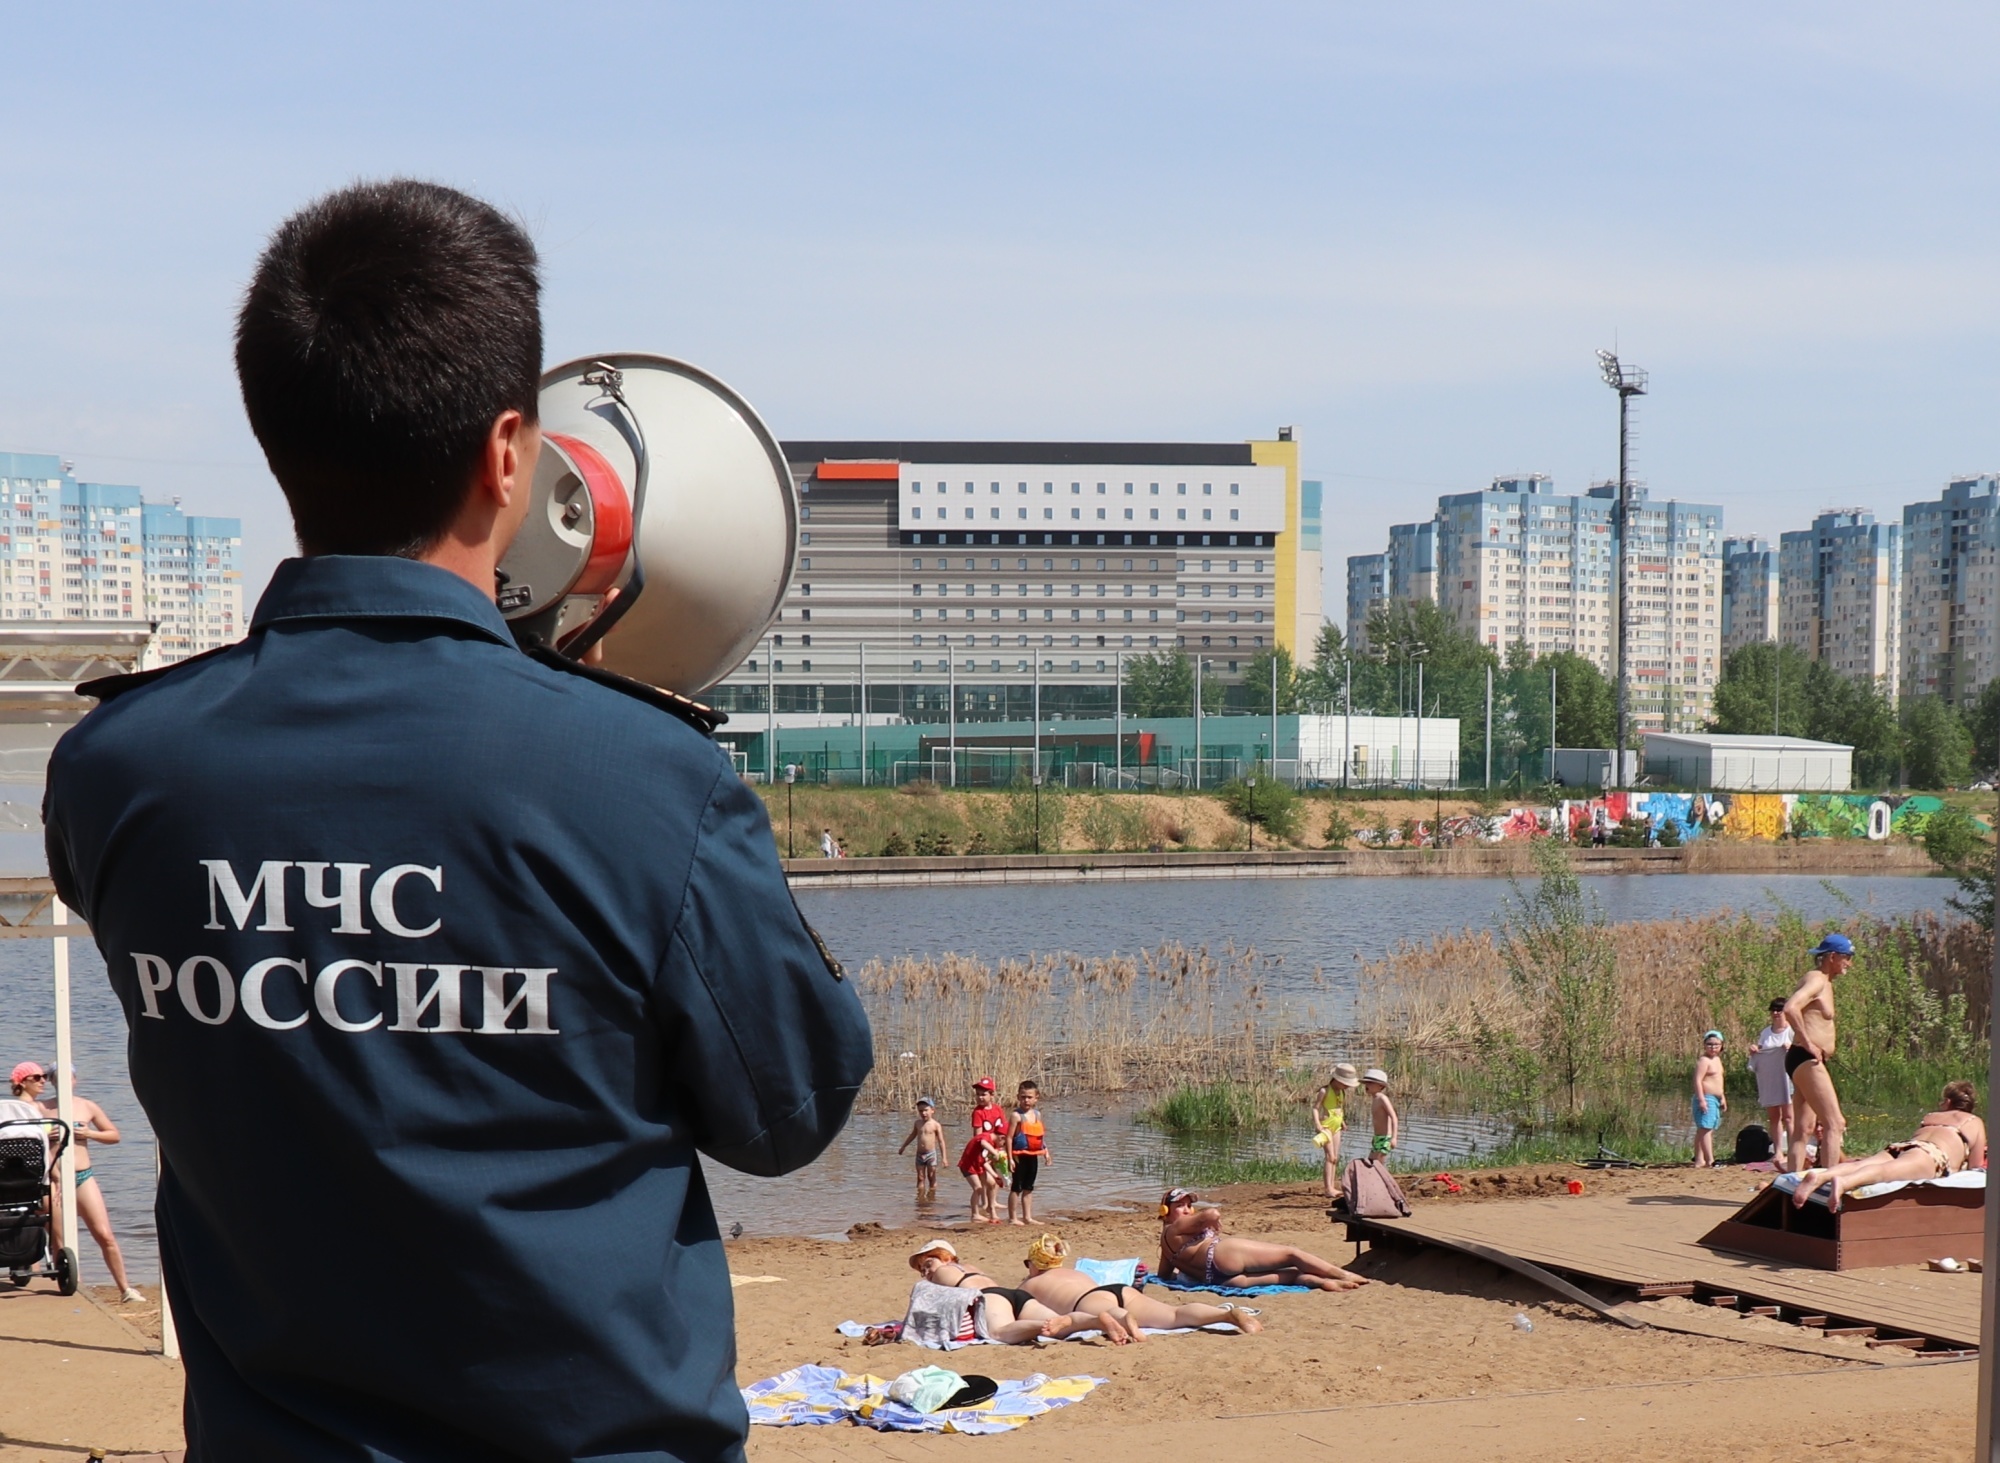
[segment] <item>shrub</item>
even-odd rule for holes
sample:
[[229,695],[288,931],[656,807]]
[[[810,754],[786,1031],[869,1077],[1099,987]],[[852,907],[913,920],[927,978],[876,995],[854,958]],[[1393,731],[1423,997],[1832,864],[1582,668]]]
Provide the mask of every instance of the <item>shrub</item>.
[[1340,805],[1334,803],[1330,810],[1323,840],[1324,846],[1329,849],[1342,849],[1354,838],[1356,831]]
[[1271,837],[1288,841],[1295,837],[1301,810],[1299,795],[1289,784],[1259,775],[1253,788],[1240,778],[1226,783],[1218,792],[1232,815],[1266,830]]
[[1604,1063],[1618,1012],[1617,949],[1600,907],[1583,892],[1577,873],[1560,844],[1552,840],[1535,840],[1531,846],[1539,882],[1532,895],[1515,888],[1504,923],[1500,952],[1511,982],[1529,1014],[1533,1048],[1540,1065],[1562,1089],[1568,1110],[1577,1112],[1583,1088]]
[[910,846],[899,827],[890,831],[881,845],[878,856],[883,857],[903,857],[910,854]]
[[1295,1107],[1292,1096],[1282,1084],[1271,1082],[1238,1082],[1225,1080],[1197,1085],[1183,1083],[1143,1111],[1144,1121],[1171,1132],[1210,1132],[1266,1128],[1284,1119]]

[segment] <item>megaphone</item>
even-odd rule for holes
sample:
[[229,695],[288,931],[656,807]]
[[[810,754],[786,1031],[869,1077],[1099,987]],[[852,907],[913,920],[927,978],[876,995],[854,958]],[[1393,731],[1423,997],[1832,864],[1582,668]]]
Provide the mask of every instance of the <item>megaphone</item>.
[[720,680],[745,658],[775,619],[791,576],[797,549],[799,512],[795,486],[782,449],[748,402],[721,381],[687,363],[641,352],[576,359],[545,372],[539,394],[543,446],[523,526],[501,562],[496,598],[519,643],[577,657],[601,642],[605,669],[691,698]]

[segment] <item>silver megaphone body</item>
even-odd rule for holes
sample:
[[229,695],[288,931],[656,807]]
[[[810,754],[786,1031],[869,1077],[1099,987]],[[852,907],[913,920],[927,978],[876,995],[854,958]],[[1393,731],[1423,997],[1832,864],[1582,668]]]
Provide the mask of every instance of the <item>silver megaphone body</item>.
[[796,489],[780,445],[746,401],[714,377],[681,361],[640,352],[574,359],[543,374],[539,403],[544,444],[524,525],[501,562],[497,602],[523,646],[547,645],[574,657],[601,642],[605,669],[691,698],[723,678],[751,652],[777,615],[794,569],[800,513]]

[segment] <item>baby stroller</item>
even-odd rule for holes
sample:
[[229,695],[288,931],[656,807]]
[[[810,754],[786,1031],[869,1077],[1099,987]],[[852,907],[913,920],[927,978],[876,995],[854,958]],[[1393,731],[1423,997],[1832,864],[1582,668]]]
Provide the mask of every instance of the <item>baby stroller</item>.
[[[0,1119],[0,1261],[17,1287],[25,1286],[38,1274],[54,1278],[63,1296],[74,1295],[80,1283],[75,1249],[66,1246],[50,1255],[50,1210],[51,1188],[48,1167],[69,1144],[69,1127],[53,1119]],[[51,1128],[56,1130],[53,1140],[43,1136]]]

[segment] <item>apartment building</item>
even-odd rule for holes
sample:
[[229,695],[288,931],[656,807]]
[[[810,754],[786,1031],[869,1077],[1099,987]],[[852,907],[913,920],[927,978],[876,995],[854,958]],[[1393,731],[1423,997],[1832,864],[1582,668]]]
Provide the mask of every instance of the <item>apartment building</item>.
[[1877,523],[1872,513],[1862,509],[1835,509],[1820,513],[1809,529],[1782,533],[1779,550],[1779,639],[1846,676],[1881,681],[1893,696],[1898,676],[1904,566],[1901,525]]
[[1900,674],[1903,695],[1938,695],[1961,704],[1972,700],[1999,671],[1996,637],[1996,546],[2000,546],[2000,474],[1980,474],[1951,479],[1939,499],[1906,506],[1901,523],[1903,562]]
[[[1615,485],[1598,483],[1581,495],[1560,493],[1546,474],[1497,477],[1485,491],[1440,497],[1436,515],[1438,601],[1460,625],[1497,650],[1518,642],[1537,656],[1566,650],[1587,657],[1608,676],[1617,674],[1618,638],[1613,576],[1617,554]],[[1650,499],[1635,485],[1630,530],[1628,601],[1632,618],[1628,662],[1633,720],[1641,728],[1682,729],[1706,717],[1720,663],[1721,507]]]
[[[244,627],[240,521],[233,519],[182,517],[177,508],[145,503],[137,487],[78,482],[60,457],[44,454],[0,453],[0,619],[154,621],[158,626],[149,664],[168,663],[241,637]],[[200,585],[192,597],[174,592],[180,578]],[[178,548],[167,526],[180,524]]]
[[1365,555],[1350,556],[1347,561],[1346,608],[1346,640],[1350,649],[1359,653],[1367,648],[1367,627],[1369,619],[1376,607],[1389,601],[1392,580],[1391,557],[1387,552]]
[[1778,556],[1768,540],[1757,538],[1728,538],[1723,544],[1721,616],[1721,652],[1725,658],[1742,645],[1777,640],[1780,617],[1780,580]]
[[953,690],[961,718],[1025,717],[1038,696],[1044,716],[1094,714],[1112,706],[1121,656],[1179,650],[1202,657],[1204,675],[1236,681],[1255,654],[1278,647],[1309,656],[1321,621],[1319,491],[1303,492],[1289,430],[1274,439],[1222,444],[985,443],[822,441],[785,444],[802,503],[795,576],[766,646],[710,693],[723,709],[764,709],[767,686],[778,713],[850,715],[863,699],[871,716],[939,719]]

